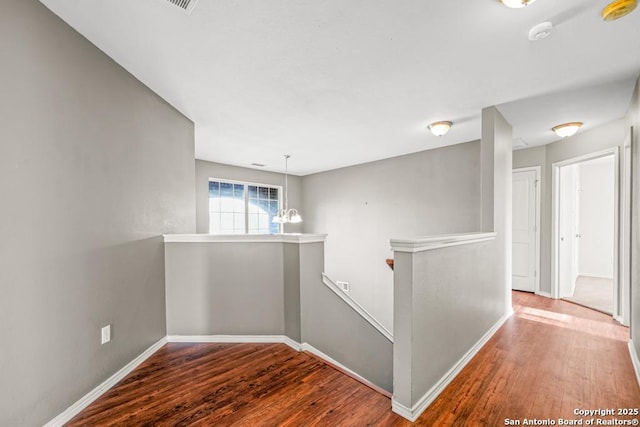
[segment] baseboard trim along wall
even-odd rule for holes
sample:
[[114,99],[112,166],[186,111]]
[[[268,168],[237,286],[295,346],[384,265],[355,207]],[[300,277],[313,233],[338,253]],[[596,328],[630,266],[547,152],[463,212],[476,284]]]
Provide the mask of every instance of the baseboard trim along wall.
[[288,337],[281,335],[170,335],[166,337],[168,342],[197,343],[282,343],[287,345],[297,351],[302,351],[302,345],[293,340]]
[[62,426],[105,393],[130,373],[137,367],[167,343],[167,338],[165,337],[154,344],[114,374],[102,383],[96,387],[64,411],[47,423],[44,427],[57,427]]
[[640,360],[637,352],[636,351],[634,344],[632,340],[628,341],[628,346],[632,363],[634,368],[635,373],[637,382],[640,386]]
[[392,394],[386,390],[374,384],[350,369],[340,363],[306,342],[301,345],[302,351],[307,352],[327,364],[348,376],[365,385],[377,392],[391,398]]
[[551,294],[547,292],[545,292],[539,291],[534,294],[548,298],[553,298]]
[[391,331],[390,331],[376,319],[354,299],[350,295],[343,292],[331,278],[324,273],[322,273],[322,282],[339,297],[350,307],[362,317],[387,339],[393,343],[393,336]]
[[441,393],[446,387],[453,380],[478,352],[492,337],[504,323],[513,313],[512,310],[501,317],[471,348],[447,373],[410,408],[407,407],[392,399],[392,411],[398,414],[412,422],[414,422]]

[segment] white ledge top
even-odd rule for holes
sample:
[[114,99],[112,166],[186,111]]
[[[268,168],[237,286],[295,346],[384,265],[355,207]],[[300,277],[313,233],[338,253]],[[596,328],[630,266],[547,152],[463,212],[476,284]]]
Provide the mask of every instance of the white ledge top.
[[246,234],[224,235],[202,234],[167,234],[163,235],[164,243],[295,243],[300,244],[322,242],[326,240],[326,234],[292,233],[286,233],[284,234]]
[[465,233],[430,236],[412,239],[391,239],[391,249],[400,252],[408,252],[412,253],[436,249],[453,246],[469,244],[493,240],[496,236],[496,232],[474,232],[472,233]]

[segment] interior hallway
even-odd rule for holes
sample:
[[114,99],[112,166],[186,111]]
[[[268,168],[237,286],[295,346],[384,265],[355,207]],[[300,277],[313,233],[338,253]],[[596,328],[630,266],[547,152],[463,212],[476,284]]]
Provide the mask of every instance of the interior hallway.
[[[96,425],[161,425],[334,426],[410,426],[410,422],[391,412],[390,400],[305,353],[299,353],[282,344],[168,344],[67,425],[73,426]],[[620,408],[640,408],[640,392],[627,348],[629,331],[604,314],[563,301],[550,299],[523,292],[513,292],[514,314],[417,421],[417,426],[480,425],[495,426],[504,424],[504,419],[545,418],[574,418],[573,409]]]

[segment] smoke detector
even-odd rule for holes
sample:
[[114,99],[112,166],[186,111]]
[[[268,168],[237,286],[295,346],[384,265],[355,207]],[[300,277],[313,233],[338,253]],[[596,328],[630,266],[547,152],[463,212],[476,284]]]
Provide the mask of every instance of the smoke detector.
[[601,14],[603,21],[613,21],[621,18],[631,13],[637,6],[637,0],[615,0],[609,4],[602,10]]
[[498,0],[506,6],[512,8],[521,8],[526,6],[534,2],[536,0]]
[[530,41],[535,41],[543,39],[548,37],[552,33],[553,29],[553,24],[547,21],[536,25],[530,29],[528,37]]

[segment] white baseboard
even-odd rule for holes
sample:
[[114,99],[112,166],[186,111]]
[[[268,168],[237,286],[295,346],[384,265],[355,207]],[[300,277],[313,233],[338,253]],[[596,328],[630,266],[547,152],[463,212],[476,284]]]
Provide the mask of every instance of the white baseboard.
[[297,351],[301,351],[301,344],[284,335],[169,335],[167,338],[168,342],[175,343],[183,342],[184,343],[283,343]]
[[628,346],[632,363],[635,371],[636,379],[639,385],[640,385],[640,360],[636,351],[634,344],[632,340],[628,341]]
[[539,291],[538,291],[534,294],[548,298],[553,298],[553,295],[552,297],[551,293]]
[[362,306],[349,294],[344,292],[340,288],[329,276],[322,272],[322,279],[323,283],[357,313],[371,325],[381,334],[393,344],[393,334]]
[[410,408],[392,399],[392,411],[413,422],[418,418],[435,399],[439,396],[449,383],[453,380],[478,352],[491,338],[510,316],[513,312],[508,312],[499,319],[468,351],[450,370]]
[[310,353],[324,362],[361,383],[367,386],[375,391],[388,397],[392,396],[390,392],[374,384],[342,364],[306,342],[301,345],[301,351]]
[[629,327],[629,325],[624,323],[624,320],[622,316],[618,315],[613,315],[613,319],[615,320],[623,326]]
[[146,350],[102,383],[96,387],[64,411],[43,426],[45,427],[55,427],[62,426],[101,396],[152,355],[167,343],[166,337],[161,339]]

